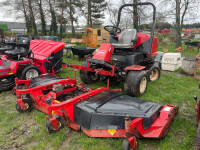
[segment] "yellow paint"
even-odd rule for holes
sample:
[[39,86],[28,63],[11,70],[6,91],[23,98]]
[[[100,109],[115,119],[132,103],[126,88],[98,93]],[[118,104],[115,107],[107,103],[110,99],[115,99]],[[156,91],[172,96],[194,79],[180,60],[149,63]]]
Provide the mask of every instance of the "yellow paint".
[[4,79],[1,81],[6,81],[8,79]]
[[55,100],[54,99],[55,102],[60,103],[59,101]]
[[114,135],[116,131],[116,129],[108,129],[108,132],[112,135]]
[[14,73],[9,73],[9,75],[12,75]]
[[52,115],[54,115],[54,111],[52,111]]

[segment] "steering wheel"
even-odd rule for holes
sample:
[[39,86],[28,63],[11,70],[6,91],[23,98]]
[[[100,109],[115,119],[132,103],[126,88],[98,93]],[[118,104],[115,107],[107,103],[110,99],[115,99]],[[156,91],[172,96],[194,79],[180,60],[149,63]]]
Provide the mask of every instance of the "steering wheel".
[[[115,35],[116,33],[120,33],[121,31],[121,29],[115,26],[107,25],[109,26],[104,26],[104,29],[109,32],[110,35]],[[110,28],[112,29],[109,29]]]

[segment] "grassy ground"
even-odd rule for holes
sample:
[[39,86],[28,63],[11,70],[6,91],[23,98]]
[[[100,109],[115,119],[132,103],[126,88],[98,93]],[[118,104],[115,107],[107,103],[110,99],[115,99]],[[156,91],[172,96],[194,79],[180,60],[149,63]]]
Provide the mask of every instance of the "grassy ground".
[[[16,111],[15,106],[16,100],[15,96],[11,95],[11,90],[1,92],[0,97],[0,149],[45,149],[60,150],[58,149],[75,150],[79,149],[88,150],[95,150],[99,149],[104,150],[110,149],[115,150],[122,150],[122,139],[118,138],[92,138],[88,137],[82,132],[77,132],[66,126],[66,127],[59,132],[54,134],[48,134],[45,128],[46,121],[45,114],[35,109],[28,113],[22,114]],[[193,80],[191,76],[187,76],[180,74],[180,68],[177,72],[171,72],[163,71],[159,80],[154,82],[149,83],[146,93],[140,98],[149,101],[158,103],[163,105],[167,104],[171,104],[179,106],[179,113],[175,118],[166,137],[160,140],[154,139],[139,139],[139,150],[149,149],[152,150],[158,149],[159,150],[166,150],[173,149],[188,150],[193,148],[193,146],[196,129],[195,125],[196,121],[195,101],[193,99],[193,95],[199,95],[198,84],[199,80]],[[69,76],[73,78],[74,76],[74,69],[70,68],[60,70],[59,74],[63,77]],[[96,88],[101,86],[106,87],[106,85],[100,81],[95,84],[85,86]],[[67,59],[63,60],[68,63],[78,64],[82,65],[83,61],[79,62],[77,60]],[[186,56],[196,56],[196,51],[194,52],[182,52]],[[111,86],[110,88],[123,88],[123,83],[116,86]],[[175,47],[171,46],[168,46],[169,51],[175,52]],[[78,71],[77,72],[77,78],[79,83],[81,83]],[[159,47],[160,50],[165,47]]]
[[[187,51],[187,46],[183,43],[182,42],[182,46],[184,50],[182,51],[181,56],[184,57],[193,57],[197,56],[199,52],[198,53],[198,48],[197,47],[193,47],[194,51],[189,50],[189,48]],[[172,45],[159,45],[158,50],[159,51],[163,52],[164,47],[166,50],[167,48],[169,53],[170,52],[176,53],[176,49],[177,49],[175,45],[171,44]]]

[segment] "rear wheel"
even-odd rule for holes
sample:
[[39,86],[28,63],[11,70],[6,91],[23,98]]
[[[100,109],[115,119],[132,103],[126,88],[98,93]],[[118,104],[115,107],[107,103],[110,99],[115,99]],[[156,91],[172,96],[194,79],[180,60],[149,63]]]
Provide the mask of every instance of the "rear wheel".
[[193,150],[200,150],[200,122],[199,122],[197,130],[195,136],[195,141]]
[[161,72],[159,67],[157,66],[152,66],[149,70],[148,75],[148,79],[151,83],[151,81],[155,81],[159,79],[160,78],[160,74]]
[[[46,131],[47,129],[48,133],[52,134],[51,133],[57,132],[58,131],[54,128],[49,119],[47,119],[46,127]],[[57,115],[55,116],[60,126],[60,129],[64,128],[65,124],[65,121],[63,117]]]
[[144,94],[147,88],[148,82],[148,76],[146,72],[144,71],[130,71],[127,76],[125,80],[124,87],[125,92],[127,95],[134,96],[138,97]]
[[20,78],[24,80],[31,79],[35,77],[38,77],[40,74],[40,70],[35,66],[31,65],[29,66],[28,66],[24,68],[23,69],[21,73]]
[[26,108],[24,111],[18,103],[16,103],[16,110],[21,113],[28,112],[26,111],[30,112],[32,109],[33,104],[32,103],[30,99],[23,99],[24,105],[25,103],[25,108]]
[[[84,70],[80,70],[79,75],[80,73],[80,77],[83,82],[87,84],[91,84],[96,82],[99,81],[99,76],[95,76],[95,73],[86,71]],[[82,66],[87,67],[87,62],[84,62],[82,65]]]

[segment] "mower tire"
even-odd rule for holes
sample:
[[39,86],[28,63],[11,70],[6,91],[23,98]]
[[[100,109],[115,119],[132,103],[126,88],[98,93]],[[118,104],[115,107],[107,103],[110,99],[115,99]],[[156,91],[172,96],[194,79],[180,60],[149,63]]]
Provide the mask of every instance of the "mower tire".
[[32,107],[33,105],[31,100],[27,98],[24,98],[23,101],[25,104],[27,108],[26,110],[23,110],[19,104],[17,102],[16,105],[16,109],[18,112],[23,113],[28,111],[29,113],[32,109]]
[[[46,131],[47,130],[49,134],[54,133],[59,131],[60,130],[56,130],[51,123],[49,119],[47,119],[46,127]],[[63,117],[57,115],[55,116],[54,116],[57,120],[60,125],[60,129],[64,128],[65,124],[65,121]]]
[[123,149],[126,150],[130,150],[130,146],[131,147],[128,139],[124,139],[123,142]]
[[31,79],[35,77],[38,77],[41,73],[39,69],[40,68],[35,67],[37,66],[29,65],[31,66],[27,66],[23,68],[19,76],[21,76],[19,78],[23,80]]
[[200,122],[199,122],[197,130],[195,135],[195,139],[194,146],[193,150],[200,150]]
[[[96,78],[95,73],[86,71],[84,70],[80,70],[79,74],[80,74],[81,81],[87,84],[97,83],[95,82],[99,81],[100,77],[98,75]],[[87,67],[87,62],[84,62],[82,65],[82,66]]]
[[149,82],[158,80],[160,77],[161,71],[159,67],[154,65],[155,66],[152,66],[149,70],[147,74],[148,74],[148,80]]
[[132,71],[128,72],[128,76],[127,74],[124,85],[124,89],[126,94],[131,96],[138,97],[144,94],[147,88],[148,82],[148,76],[146,72],[146,71],[141,70],[143,71]]

